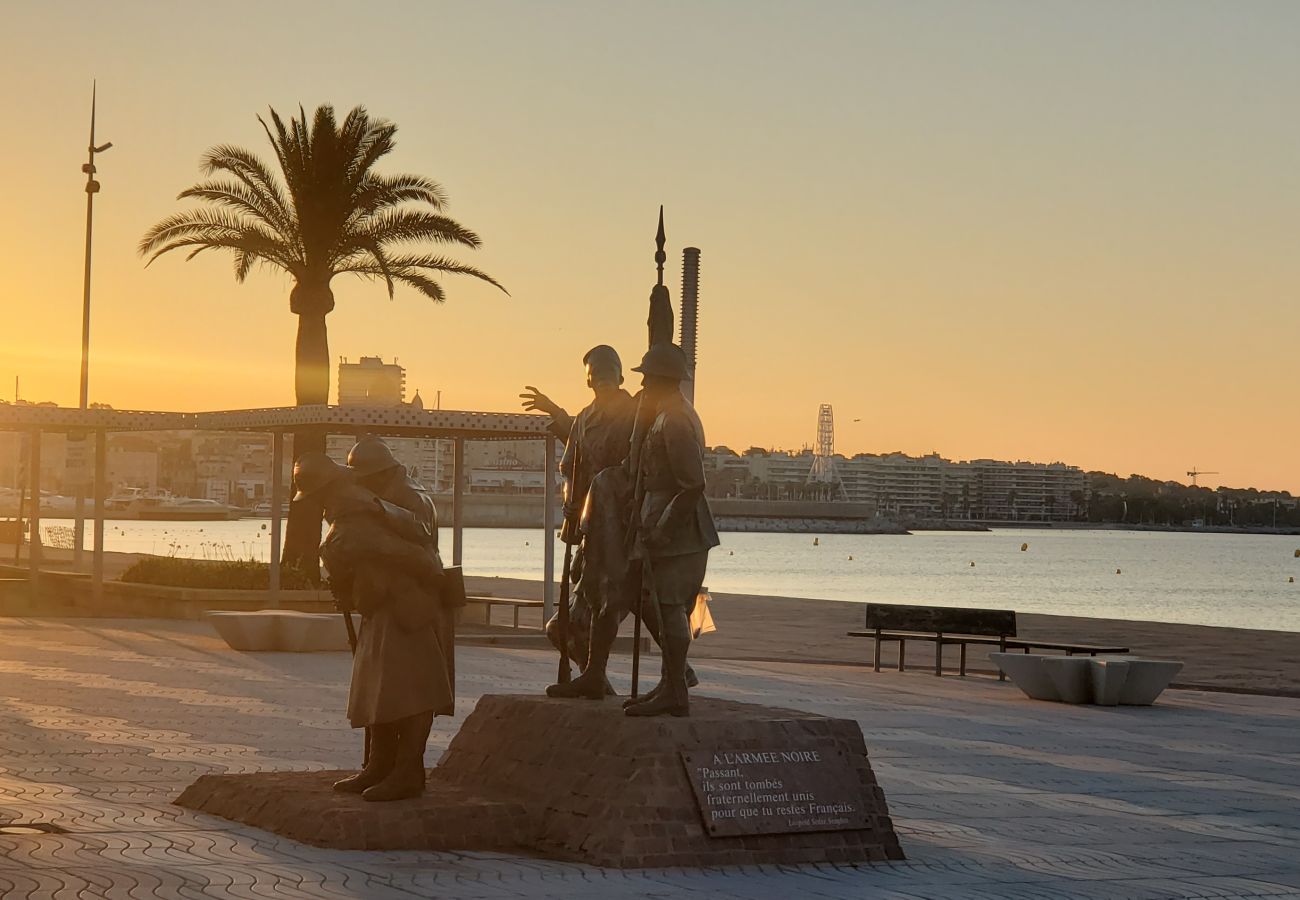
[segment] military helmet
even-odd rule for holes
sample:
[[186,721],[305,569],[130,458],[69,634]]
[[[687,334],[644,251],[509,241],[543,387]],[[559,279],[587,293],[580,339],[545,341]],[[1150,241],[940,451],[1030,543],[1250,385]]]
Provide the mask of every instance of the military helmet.
[[622,364],[619,355],[611,346],[602,344],[591,348],[584,356],[582,360],[584,364],[594,368],[611,367],[622,377]]
[[349,474],[349,470],[332,459],[322,452],[310,451],[303,454],[295,461],[293,469],[293,481],[297,491],[293,498],[296,502],[317,493],[323,488]]
[[662,343],[653,345],[645,354],[640,365],[632,370],[647,375],[659,376],[680,381],[690,380],[691,376],[685,354],[678,345]]
[[364,477],[402,465],[394,456],[390,447],[378,437],[365,437],[354,444],[347,456],[347,466],[354,471],[357,476]]

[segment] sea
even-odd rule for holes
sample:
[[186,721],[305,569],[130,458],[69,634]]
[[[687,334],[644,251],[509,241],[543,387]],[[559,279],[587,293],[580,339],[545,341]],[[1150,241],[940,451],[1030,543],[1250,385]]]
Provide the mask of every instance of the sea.
[[[1300,536],[1107,530],[1050,530],[1001,528],[986,532],[919,532],[908,535],[725,533],[709,559],[707,586],[713,592],[812,598],[859,603],[868,601],[1012,609],[1019,612],[1139,620],[1300,632]],[[244,519],[226,522],[105,522],[106,550],[200,558],[268,559],[270,546],[269,519]],[[464,535],[463,565],[468,575],[541,578],[545,537],[541,529],[468,528]],[[443,556],[450,558],[451,529],[442,529]],[[71,520],[42,519],[43,532],[51,526],[71,527]],[[557,579],[561,555],[557,544]]]

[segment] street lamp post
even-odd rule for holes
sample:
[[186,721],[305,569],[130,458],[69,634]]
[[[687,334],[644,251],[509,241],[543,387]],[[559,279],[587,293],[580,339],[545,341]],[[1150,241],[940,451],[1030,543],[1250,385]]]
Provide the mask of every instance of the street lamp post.
[[[92,106],[88,150],[88,162],[82,166],[82,171],[88,176],[85,188],[87,202],[83,292],[83,312],[80,377],[80,409],[88,409],[88,365],[90,330],[91,269],[93,216],[93,197],[101,189],[96,177],[95,155],[112,147],[111,143],[95,145],[95,119],[97,86],[92,82]],[[74,520],[74,569],[81,570],[83,552],[86,484],[84,479],[85,465],[84,447],[86,434],[78,434],[75,439],[81,444],[81,451],[78,456],[79,468],[75,497]]]

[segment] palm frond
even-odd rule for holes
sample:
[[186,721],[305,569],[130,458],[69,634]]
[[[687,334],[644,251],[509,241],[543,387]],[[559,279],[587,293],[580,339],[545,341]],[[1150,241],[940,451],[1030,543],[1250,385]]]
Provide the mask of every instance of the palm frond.
[[293,213],[291,204],[280,182],[257,155],[243,148],[232,145],[220,145],[209,150],[202,159],[201,166],[205,174],[212,175],[217,172],[225,172],[235,177],[257,196],[265,218],[276,223],[278,228],[287,232],[293,228]]
[[165,253],[178,248],[205,245],[211,248],[243,249],[289,272],[297,272],[301,267],[277,236],[251,220],[239,217],[221,209],[199,208],[182,212],[164,219],[147,232],[138,245],[138,252],[148,257],[146,266]]
[[350,234],[345,235],[339,251],[340,257],[369,242],[384,244],[417,241],[428,241],[433,243],[458,245],[473,248],[480,246],[481,241],[475,233],[446,216],[410,209],[385,210],[358,223]]
[[[417,270],[392,271],[392,278],[413,287],[418,291],[436,302],[443,302],[445,298],[445,292],[440,284]],[[382,273],[373,265],[367,266],[359,265],[343,271],[365,278],[375,278],[382,277]]]
[[[401,275],[415,273],[422,269],[426,269],[444,273],[468,275],[490,283],[508,295],[510,294],[499,282],[486,273],[474,267],[463,264],[449,258],[429,255],[406,255],[387,258],[387,264],[394,277],[400,279]],[[340,274],[344,272],[377,274],[377,268],[372,260],[359,254],[342,262],[334,270]]]
[[265,196],[260,194],[241,181],[210,180],[196,185],[181,192],[177,199],[197,199],[209,202],[253,218],[264,224],[286,242],[294,232],[291,221],[287,220],[283,210],[275,209]]

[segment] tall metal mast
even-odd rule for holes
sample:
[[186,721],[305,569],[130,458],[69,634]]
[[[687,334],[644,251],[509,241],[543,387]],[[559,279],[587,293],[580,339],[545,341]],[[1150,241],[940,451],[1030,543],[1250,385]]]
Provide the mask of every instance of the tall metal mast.
[[[92,105],[88,146],[88,162],[82,166],[82,170],[87,176],[85,191],[87,196],[83,292],[83,307],[79,405],[82,410],[88,409],[88,374],[90,327],[92,238],[93,232],[93,200],[101,185],[96,179],[95,155],[112,147],[111,142],[96,146],[95,139],[97,84],[92,82]],[[84,540],[85,497],[86,489],[84,478],[79,477],[75,498],[74,521],[74,568],[80,569]],[[85,469],[85,435],[81,435],[81,476]]]

